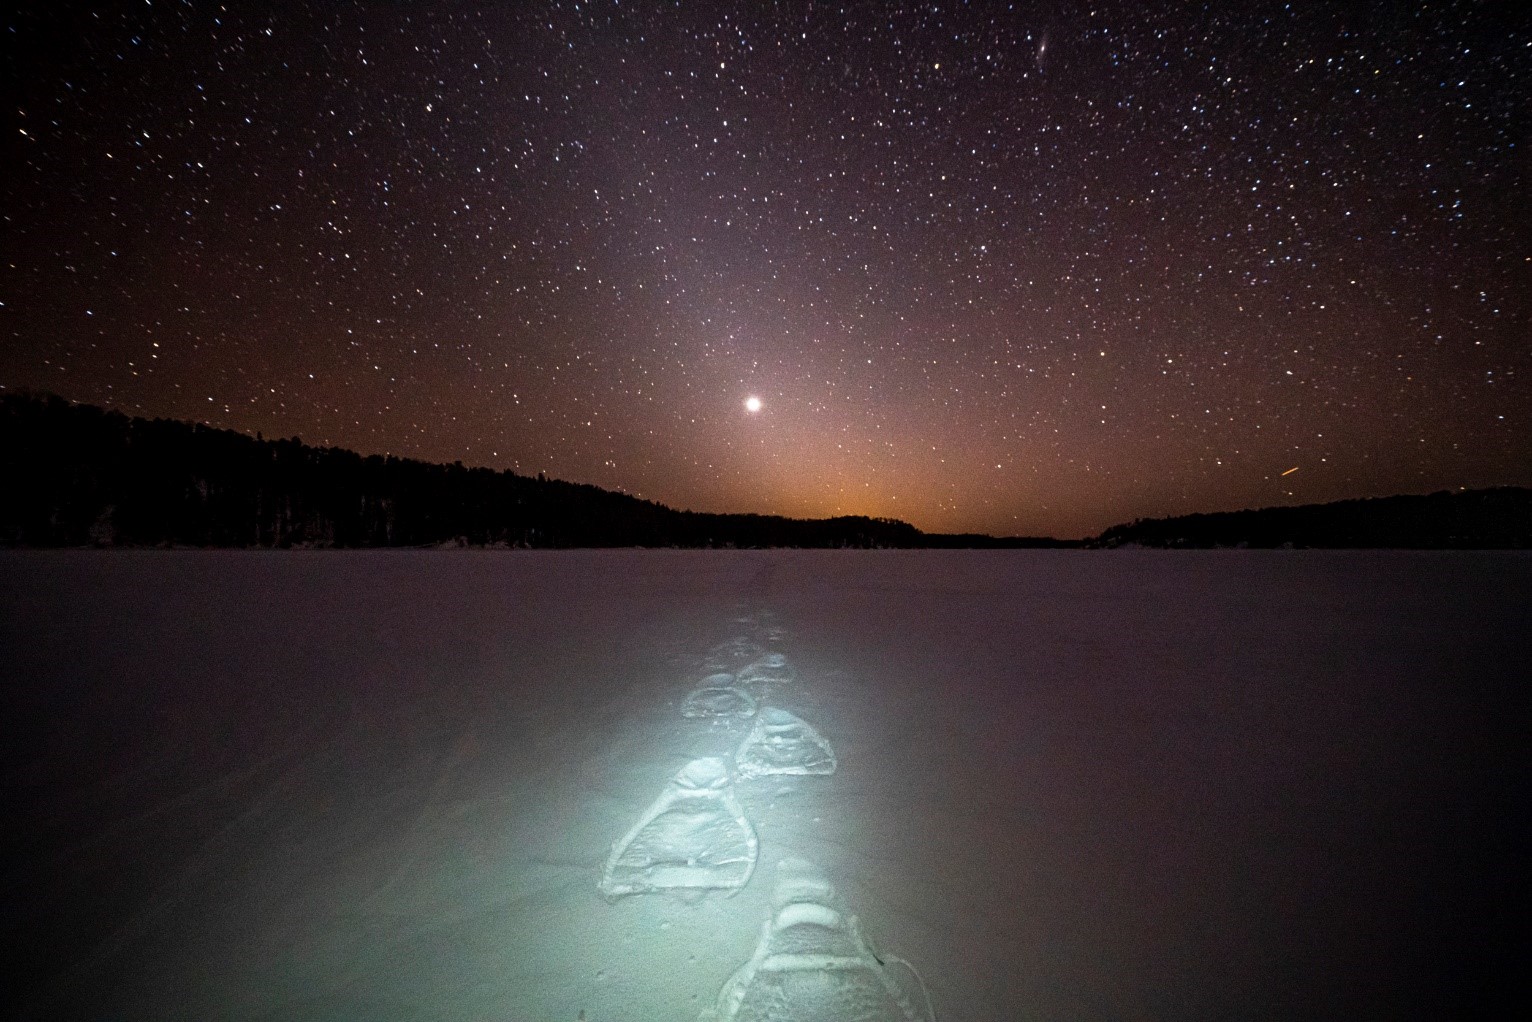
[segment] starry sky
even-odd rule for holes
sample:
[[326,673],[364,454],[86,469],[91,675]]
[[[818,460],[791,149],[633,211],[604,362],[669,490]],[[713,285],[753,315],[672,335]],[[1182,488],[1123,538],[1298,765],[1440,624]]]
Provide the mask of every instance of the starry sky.
[[1518,3],[436,3],[49,3],[11,4],[1,20],[8,96],[0,211],[0,386],[360,451],[544,473],[698,510],[899,517],[926,530],[1079,537],[1134,518],[1532,481],[1532,164],[1532,13]]

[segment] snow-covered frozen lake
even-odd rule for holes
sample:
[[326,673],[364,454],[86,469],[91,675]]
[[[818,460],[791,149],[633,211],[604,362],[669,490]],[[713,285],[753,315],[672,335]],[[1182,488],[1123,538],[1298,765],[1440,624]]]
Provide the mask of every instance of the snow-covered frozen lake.
[[[1487,1012],[1498,996],[1525,991],[1531,556],[1505,553],[632,551],[520,552],[0,552],[0,677],[4,693],[4,959],[20,964],[4,993],[6,1014],[23,1018],[577,1022],[695,1020],[757,945],[778,861],[792,854],[819,864],[874,946],[917,967],[941,1020],[1467,1018]],[[755,875],[735,896],[689,901],[658,893],[604,900],[596,890],[609,850],[688,760],[733,754],[751,721],[682,717],[680,703],[708,672],[709,649],[738,637],[782,653],[799,675],[771,698],[818,729],[839,759],[833,776],[766,776],[733,784],[760,841]]]

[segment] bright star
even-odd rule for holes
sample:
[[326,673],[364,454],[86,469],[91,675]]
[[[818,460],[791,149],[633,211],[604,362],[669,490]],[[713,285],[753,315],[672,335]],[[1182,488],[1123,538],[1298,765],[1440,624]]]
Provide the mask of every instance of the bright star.
[[763,408],[763,403],[759,397],[752,395],[745,399],[744,405],[747,411],[753,414],[758,412]]

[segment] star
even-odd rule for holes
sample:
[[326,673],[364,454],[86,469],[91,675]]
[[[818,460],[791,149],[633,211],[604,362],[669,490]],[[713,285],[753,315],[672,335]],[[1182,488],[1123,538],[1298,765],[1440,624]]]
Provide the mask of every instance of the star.
[[[469,19],[428,4],[404,21],[385,3],[284,2],[281,16],[141,3],[80,23],[65,4],[19,0],[6,69],[27,86],[7,114],[15,153],[0,176],[0,393],[26,387],[113,409],[378,454],[519,471],[621,488],[693,510],[902,517],[923,530],[1084,537],[1126,520],[1287,502],[1286,483],[1306,502],[1531,481],[1532,378],[1529,173],[1520,133],[1532,55],[1514,6],[1448,0],[1338,27],[1327,4],[1034,5],[1002,19],[975,5],[695,5],[485,4]],[[760,419],[749,444],[707,434],[721,416]],[[792,399],[767,421],[758,383]]]

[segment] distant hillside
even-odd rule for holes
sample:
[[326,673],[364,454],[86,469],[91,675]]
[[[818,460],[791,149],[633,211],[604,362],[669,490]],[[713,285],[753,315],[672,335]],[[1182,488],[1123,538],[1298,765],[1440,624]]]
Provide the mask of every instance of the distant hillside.
[[1139,520],[1110,528],[1086,545],[1094,547],[1136,546],[1174,548],[1250,547],[1272,548],[1532,549],[1532,490],[1521,488],[1490,489],[1342,501],[1333,503]]
[[187,422],[133,418],[51,395],[0,394],[0,546],[396,547],[450,544],[543,547],[676,546],[693,547],[1004,547],[1077,545],[1060,541],[927,534],[902,521],[861,517],[801,520],[773,516],[692,513],[591,486],[497,471],[307,446],[295,439],[269,441]]

